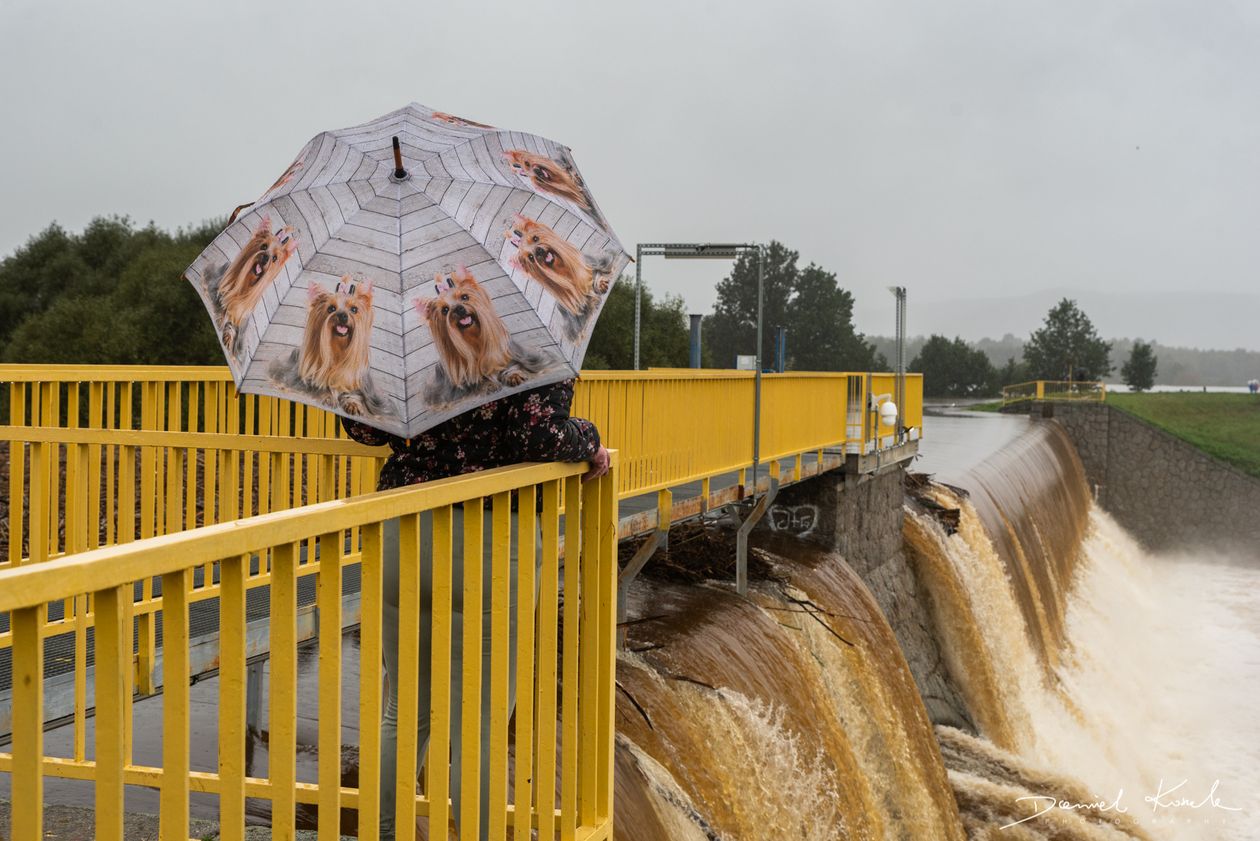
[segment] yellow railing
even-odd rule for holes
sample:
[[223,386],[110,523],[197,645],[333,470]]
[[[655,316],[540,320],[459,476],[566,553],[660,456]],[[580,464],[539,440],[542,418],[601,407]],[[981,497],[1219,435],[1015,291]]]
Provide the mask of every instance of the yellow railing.
[[[408,828],[422,815],[444,839],[452,810],[448,751],[451,728],[461,728],[466,752],[480,734],[480,661],[469,656],[461,673],[451,677],[453,506],[463,503],[464,606],[480,604],[483,516],[491,519],[491,663],[488,689],[494,710],[488,744],[489,838],[514,838],[600,839],[611,834],[617,457],[608,476],[582,485],[584,465],[554,464],[503,468],[403,489],[316,504],[35,562],[20,562],[0,571],[0,611],[11,615],[13,710],[11,752],[0,754],[0,770],[12,773],[13,839],[42,838],[43,780],[48,776],[95,782],[96,836],[100,841],[122,841],[125,784],[159,789],[162,841],[187,840],[190,790],[218,794],[222,839],[243,838],[246,797],[270,801],[276,838],[292,838],[297,803],[316,806],[320,839],[338,837],[343,810],[353,810],[359,838],[378,837],[382,624],[382,523],[400,517],[400,649],[397,825]],[[85,722],[76,714],[72,756],[47,756],[44,745],[44,639],[55,630],[47,621],[48,604],[72,603],[68,621],[94,628],[95,745],[89,760]],[[132,728],[134,587],[160,575],[163,677],[161,757],[137,763]],[[189,604],[206,598],[218,598],[218,771],[201,773],[190,768]],[[269,584],[270,729],[266,778],[246,774],[246,590]],[[298,782],[296,775],[298,579],[314,575],[318,591],[318,738],[318,782]],[[342,576],[347,566],[358,565],[362,584],[358,705],[358,781],[350,787],[342,777]],[[429,709],[416,711],[421,540],[432,545],[432,700]],[[509,558],[512,493],[517,495],[518,592],[539,595],[517,600],[516,711],[509,733]],[[481,765],[466,760],[462,765],[461,834],[477,838]],[[416,715],[428,715],[432,726],[423,796],[416,796]],[[333,489],[336,452],[317,453],[318,489]],[[464,622],[464,651],[481,651],[481,624]],[[451,709],[451,680],[462,681],[463,708]],[[421,512],[430,512],[432,528],[421,538]],[[559,565],[562,527],[565,564]],[[561,491],[568,505],[561,522]]]
[[[760,459],[753,446],[754,373],[719,370],[669,369],[633,372],[589,371],[578,381],[573,412],[596,422],[607,445],[625,454],[618,494],[623,498],[747,469],[757,460],[788,459],[834,447],[857,453],[890,441],[896,430],[882,425],[868,407],[869,395],[892,394],[896,377],[890,374],[818,373],[771,374],[763,377]],[[0,366],[0,408],[6,407],[10,425],[162,430],[306,438],[341,436],[335,417],[330,413],[271,397],[238,394],[225,367],[72,366]],[[918,438],[922,428],[922,377],[911,373],[908,377],[902,423]],[[11,445],[12,458],[17,458],[17,442]]]
[[369,448],[348,440],[143,430],[0,426],[0,446],[9,449],[8,476],[0,476],[7,505],[7,564],[29,557],[39,559],[202,526],[373,491],[388,448]]
[[[73,648],[70,696],[56,713],[73,719],[73,756],[37,760],[44,775],[94,779],[103,784],[87,759],[89,630],[102,616],[100,590],[134,584],[133,597],[104,596],[107,610],[125,614],[123,642],[97,633],[96,647],[123,645],[134,657],[106,652],[98,662],[95,684],[98,727],[122,710],[126,728],[133,688],[144,694],[158,692],[160,656],[178,669],[200,671],[227,658],[234,674],[239,621],[233,606],[240,592],[270,584],[274,611],[298,577],[319,576],[318,562],[302,563],[289,558],[316,558],[335,529],[350,548],[341,563],[355,563],[361,546],[366,590],[360,602],[333,613],[331,587],[320,587],[319,615],[337,627],[377,615],[379,524],[399,505],[395,495],[360,496],[372,488],[386,451],[343,440],[334,415],[274,398],[237,394],[225,368],[0,366],[0,456],[7,449],[10,469],[0,502],[7,504],[7,552],[0,556],[0,612],[13,607],[11,631],[0,633],[0,649],[11,648],[16,676],[37,654],[25,639],[60,639]],[[579,382],[573,413],[594,420],[606,443],[623,451],[618,471],[579,490],[579,467],[551,466],[560,473],[545,482],[534,474],[497,471],[476,477],[516,476],[505,485],[458,484],[472,477],[408,490],[414,511],[443,508],[452,487],[471,488],[470,496],[502,495],[511,487],[543,500],[544,537],[550,513],[568,509],[568,498],[581,500],[565,523],[566,543],[592,552],[617,538],[616,500],[659,490],[659,517],[683,516],[685,506],[671,508],[669,488],[699,481],[702,502],[739,499],[747,471],[756,462],[795,461],[793,479],[802,479],[802,455],[817,455],[816,469],[894,442],[897,431],[879,422],[874,406],[895,392],[895,378],[887,374],[810,373],[763,376],[760,452],[753,445],[754,376],[749,371],[590,372]],[[283,817],[294,801],[321,805],[328,811],[359,804],[357,792],[321,783],[287,785],[293,781],[287,764],[268,780],[246,779],[247,793],[277,802]],[[564,776],[556,812],[535,806],[533,824],[543,830],[559,820],[563,838],[598,836],[591,803],[603,803],[605,781],[586,788],[578,801]],[[221,644],[196,656],[187,649],[189,607],[220,599]],[[291,631],[290,611],[268,643],[278,666],[289,667],[293,646],[318,634],[309,614]],[[922,435],[922,377],[908,375],[901,421],[913,439]],[[554,643],[555,605],[547,600],[547,543],[540,573],[537,645]],[[240,774],[179,774],[195,789],[238,796]],[[120,778],[128,784],[176,787],[161,766],[128,764]],[[35,718],[31,707],[20,709],[29,684],[13,694],[12,718],[0,731],[16,732]],[[611,688],[611,673],[583,671],[582,691],[602,698]],[[98,564],[117,564],[107,585],[64,577],[56,587],[50,572],[106,574]],[[580,617],[565,606],[566,626],[589,620],[613,600],[585,602]],[[99,663],[120,660],[123,684],[102,683]],[[0,769],[31,770],[31,758],[14,743],[14,766],[0,754]],[[710,497],[710,480],[722,474],[738,474],[735,486]],[[168,689],[164,704],[186,707],[187,693]],[[359,520],[319,520],[326,512],[358,511]],[[539,717],[539,745],[556,737]],[[592,770],[586,747],[572,766]],[[551,779],[536,751],[536,780]],[[240,528],[255,542],[242,549],[234,537]],[[563,725],[578,700],[561,703]],[[540,687],[546,671],[538,652],[535,660]],[[301,529],[272,537],[268,527]],[[370,633],[363,660],[374,662]],[[370,775],[360,787],[373,800]]]
[[1067,400],[1104,402],[1106,395],[1106,383],[1095,381],[1055,381],[1037,380],[1003,387],[1002,392],[1002,404],[1007,405],[1021,402],[1051,400],[1056,401]]

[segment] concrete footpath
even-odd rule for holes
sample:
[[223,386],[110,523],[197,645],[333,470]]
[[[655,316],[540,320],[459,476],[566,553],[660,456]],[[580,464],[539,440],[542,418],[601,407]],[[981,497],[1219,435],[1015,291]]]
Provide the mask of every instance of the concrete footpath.
[[[44,809],[44,841],[51,839],[58,841],[94,841],[95,812],[91,809],[71,806],[46,805]],[[158,841],[159,821],[158,816],[143,814],[129,814],[125,816],[124,835],[129,841]],[[218,825],[213,822],[193,819],[190,823],[190,838],[202,841],[219,841]],[[20,841],[10,835],[10,802],[0,800],[0,841]],[[248,827],[245,835],[246,841],[270,841],[272,834],[269,827]],[[296,832],[296,841],[316,841],[317,833],[311,829]],[[345,836],[342,841],[353,841]]]

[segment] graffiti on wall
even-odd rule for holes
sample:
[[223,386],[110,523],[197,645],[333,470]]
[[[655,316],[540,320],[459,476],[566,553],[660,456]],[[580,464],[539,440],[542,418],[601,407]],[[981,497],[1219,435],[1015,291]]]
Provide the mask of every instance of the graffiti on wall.
[[771,507],[769,520],[771,529],[777,532],[783,532],[800,537],[808,535],[813,532],[817,524],[819,515],[818,506],[810,504],[802,505],[775,505]]

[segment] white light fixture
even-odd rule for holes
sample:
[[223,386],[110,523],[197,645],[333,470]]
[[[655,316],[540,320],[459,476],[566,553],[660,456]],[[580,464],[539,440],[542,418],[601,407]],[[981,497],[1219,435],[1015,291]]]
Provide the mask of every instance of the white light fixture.
[[881,423],[885,426],[894,427],[898,417],[898,406],[890,400],[881,403],[879,407],[879,415]]

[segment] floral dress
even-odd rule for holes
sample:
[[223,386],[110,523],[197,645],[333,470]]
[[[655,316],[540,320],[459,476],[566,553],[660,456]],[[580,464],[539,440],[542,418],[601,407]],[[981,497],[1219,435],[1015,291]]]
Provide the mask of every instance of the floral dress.
[[349,437],[363,444],[374,446],[389,444],[393,452],[383,467],[378,482],[378,491],[528,461],[553,461],[576,462],[590,460],[600,448],[600,436],[592,421],[569,416],[575,380],[569,380],[498,399],[450,419],[411,439],[404,439],[357,421],[341,418],[342,425]]

